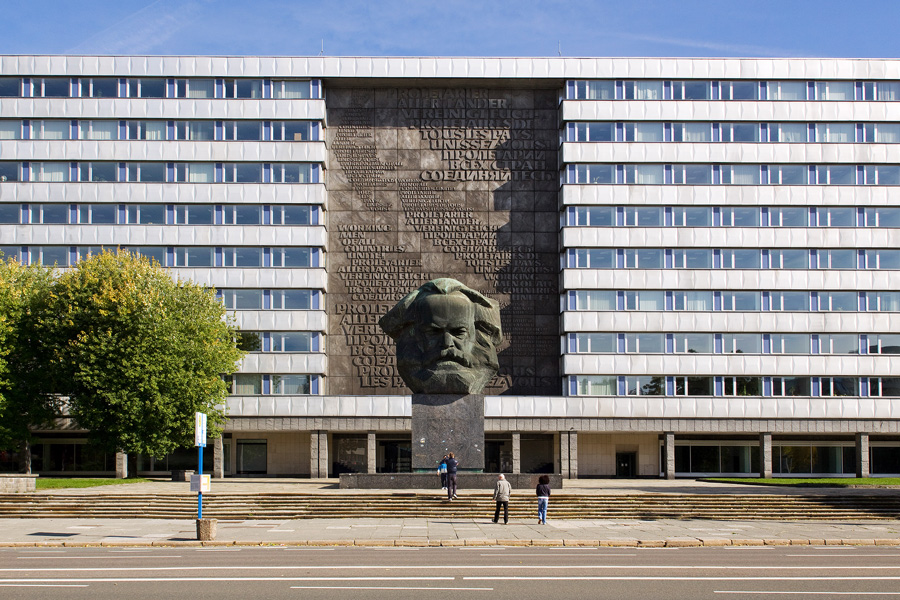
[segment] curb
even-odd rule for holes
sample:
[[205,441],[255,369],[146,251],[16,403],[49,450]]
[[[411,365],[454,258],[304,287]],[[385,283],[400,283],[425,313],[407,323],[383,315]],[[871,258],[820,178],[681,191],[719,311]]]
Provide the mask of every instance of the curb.
[[717,539],[672,538],[660,540],[647,539],[573,540],[549,539],[455,539],[433,540],[414,539],[408,540],[394,539],[320,540],[272,541],[215,540],[211,541],[185,540],[127,540],[80,542],[68,540],[27,541],[0,542],[0,548],[62,547],[69,548],[168,547],[218,547],[225,546],[248,547],[282,547],[305,546],[328,547],[359,547],[363,548],[380,547],[582,547],[671,548],[745,546],[900,546],[900,538],[855,539]]

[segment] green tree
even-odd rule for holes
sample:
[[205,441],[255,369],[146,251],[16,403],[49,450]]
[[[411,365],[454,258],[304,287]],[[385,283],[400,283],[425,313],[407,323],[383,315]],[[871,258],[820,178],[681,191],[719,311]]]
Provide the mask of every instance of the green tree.
[[[0,260],[0,448],[12,449],[20,446],[27,451],[27,444],[31,439],[31,426],[49,424],[59,412],[59,403],[46,377],[45,358],[42,354],[42,345],[34,330],[34,320],[47,303],[52,282],[52,270],[38,265],[25,266],[14,260]],[[26,470],[30,470],[26,452],[22,466]]]
[[185,280],[174,280],[169,272],[146,259],[126,252],[106,253],[80,261],[77,266],[60,274],[39,324],[50,353],[49,369],[56,391],[68,398],[68,411],[78,424],[88,430],[91,442],[106,450],[159,457],[193,443],[194,412],[206,412],[210,436],[216,437],[225,421],[224,406],[227,389],[221,375],[235,371],[244,353],[235,347],[236,328],[212,290]]

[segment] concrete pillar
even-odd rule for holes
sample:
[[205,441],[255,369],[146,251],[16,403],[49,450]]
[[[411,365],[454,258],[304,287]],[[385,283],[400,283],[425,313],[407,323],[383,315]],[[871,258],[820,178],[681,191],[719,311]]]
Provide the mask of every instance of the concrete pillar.
[[561,431],[559,435],[560,472],[563,478],[570,478],[569,461],[569,438],[568,431]]
[[570,479],[578,479],[578,431],[569,431],[569,461]]
[[870,478],[870,462],[869,433],[856,433],[856,478]]
[[665,479],[670,480],[675,479],[675,436],[674,432],[665,432],[664,436],[665,462],[664,468],[663,470]]
[[116,468],[116,472],[115,477],[119,479],[123,479],[128,477],[127,454],[123,452],[116,452],[115,457]]
[[772,436],[771,432],[760,433],[759,440],[759,456],[760,478],[771,478],[773,470]]
[[512,432],[511,446],[512,462],[512,473],[516,474],[521,473],[521,436],[520,432]]
[[375,431],[368,431],[367,436],[367,473],[372,474],[376,473],[376,460],[377,456],[376,447],[376,436]]
[[319,440],[318,431],[314,430],[310,432],[310,477],[314,479],[319,477],[319,460],[318,456],[319,450]]
[[329,463],[328,459],[329,455],[328,448],[328,432],[324,430],[319,430],[319,442],[318,446],[319,454],[319,478],[327,478],[329,475]]
[[213,450],[213,471],[212,476],[216,479],[220,479],[224,478],[224,446],[222,437],[220,436],[214,439]]

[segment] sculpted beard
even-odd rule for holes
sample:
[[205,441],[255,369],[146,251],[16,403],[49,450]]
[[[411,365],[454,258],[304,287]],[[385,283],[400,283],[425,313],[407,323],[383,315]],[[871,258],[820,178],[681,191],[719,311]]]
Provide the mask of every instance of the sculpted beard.
[[[493,377],[499,366],[496,351],[488,335],[477,329],[470,356],[451,348],[428,354],[418,342],[414,333],[411,332],[398,341],[398,356],[406,358],[398,358],[398,370],[405,379],[420,381],[423,385],[423,390],[412,390],[417,393],[469,393],[471,389],[480,389]],[[470,379],[472,374],[476,375],[476,385],[471,385]],[[458,368],[447,362],[448,360],[460,366]]]

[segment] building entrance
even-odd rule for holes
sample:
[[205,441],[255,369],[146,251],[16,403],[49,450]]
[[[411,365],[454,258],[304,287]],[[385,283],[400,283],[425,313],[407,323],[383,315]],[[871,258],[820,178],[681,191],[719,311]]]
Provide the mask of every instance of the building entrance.
[[616,477],[635,477],[637,472],[637,452],[618,452],[616,455]]
[[236,475],[267,474],[267,441],[264,439],[238,439],[236,447]]
[[376,472],[381,473],[396,473],[411,472],[411,442],[408,440],[378,440],[376,452],[377,459],[376,466]]

